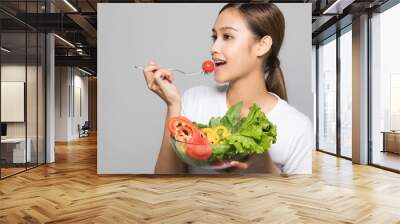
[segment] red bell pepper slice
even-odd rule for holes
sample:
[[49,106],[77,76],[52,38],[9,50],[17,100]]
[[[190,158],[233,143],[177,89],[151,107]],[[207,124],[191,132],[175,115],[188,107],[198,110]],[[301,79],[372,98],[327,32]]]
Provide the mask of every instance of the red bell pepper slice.
[[171,136],[175,138],[175,140],[181,141],[184,142],[191,142],[193,141],[193,137],[198,135],[198,130],[196,126],[187,118],[183,116],[178,116],[170,119],[167,126]]

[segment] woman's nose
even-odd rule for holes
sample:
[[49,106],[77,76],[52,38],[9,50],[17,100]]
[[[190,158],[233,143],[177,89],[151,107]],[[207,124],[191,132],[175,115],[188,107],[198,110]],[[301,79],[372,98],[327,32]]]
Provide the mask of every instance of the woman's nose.
[[215,41],[211,48],[211,52],[210,50],[211,55],[213,55],[217,53],[220,53],[220,50]]

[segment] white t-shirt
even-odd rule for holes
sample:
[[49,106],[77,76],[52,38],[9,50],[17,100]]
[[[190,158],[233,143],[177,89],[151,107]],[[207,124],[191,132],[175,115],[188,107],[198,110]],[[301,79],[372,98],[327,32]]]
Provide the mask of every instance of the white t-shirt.
[[[269,120],[277,126],[277,142],[270,147],[269,152],[273,161],[280,169],[282,173],[291,174],[312,174],[312,152],[314,145],[313,128],[309,118],[291,106],[284,100],[280,99],[276,94],[270,93],[277,97],[278,101],[272,110],[265,114]],[[182,115],[193,121],[205,124],[213,117],[224,116],[228,109],[226,101],[227,85],[225,86],[214,86],[216,87],[201,86],[193,87],[185,91],[182,97]],[[189,173],[198,173],[205,174],[218,172],[211,170],[207,170],[195,167],[189,166]]]

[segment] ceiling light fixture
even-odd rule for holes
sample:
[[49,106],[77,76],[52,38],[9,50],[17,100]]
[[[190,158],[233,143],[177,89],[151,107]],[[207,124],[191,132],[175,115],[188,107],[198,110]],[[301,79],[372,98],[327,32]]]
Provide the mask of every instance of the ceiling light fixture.
[[56,34],[54,34],[56,37],[68,45],[74,48],[75,48],[75,45],[74,45],[70,42],[60,36]]
[[83,55],[83,49],[79,48],[77,48],[76,51],[78,54],[79,55]]
[[337,0],[326,9],[324,11],[322,14],[342,14],[344,9],[354,2],[356,0]]
[[69,0],[64,0],[64,1],[74,12],[78,12],[78,10],[69,2],[67,1]]
[[84,73],[90,75],[88,76],[92,76],[92,74],[87,71],[82,69],[78,67],[77,66],[78,70],[79,70]]
[[4,47],[1,47],[1,51],[3,51],[7,53],[10,53],[12,51]]

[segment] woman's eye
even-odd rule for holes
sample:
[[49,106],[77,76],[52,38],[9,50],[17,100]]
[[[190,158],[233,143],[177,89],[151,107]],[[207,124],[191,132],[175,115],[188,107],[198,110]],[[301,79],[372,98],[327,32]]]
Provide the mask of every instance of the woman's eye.
[[[224,34],[223,36],[224,41],[225,40],[228,40],[234,37],[230,36],[232,35]],[[215,42],[217,38],[217,35],[211,35],[212,40]]]
[[214,41],[215,41],[217,37],[215,36],[217,35],[211,35],[211,39]]
[[224,34],[223,37],[225,40],[230,39],[232,37],[230,35],[226,34]]

